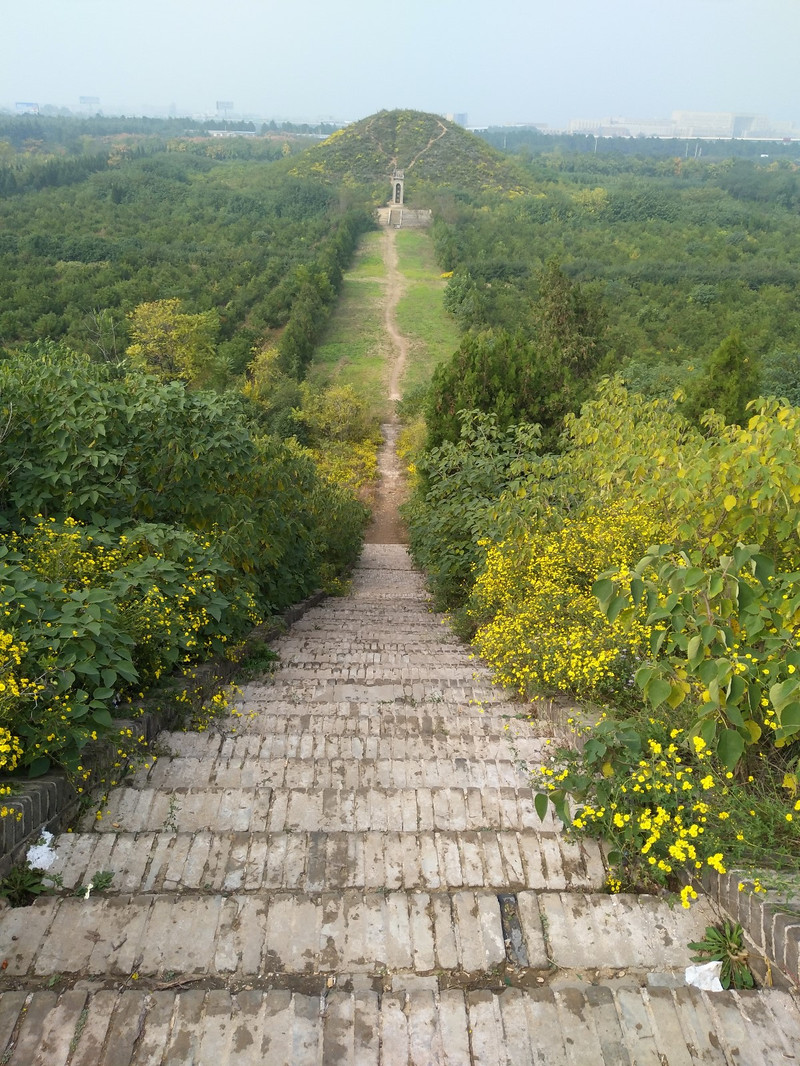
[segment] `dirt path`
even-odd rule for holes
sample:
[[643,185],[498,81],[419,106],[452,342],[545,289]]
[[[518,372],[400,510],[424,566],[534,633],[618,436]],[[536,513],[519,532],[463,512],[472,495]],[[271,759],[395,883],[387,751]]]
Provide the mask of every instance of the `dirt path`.
[[386,282],[384,312],[384,321],[386,333],[391,342],[389,347],[388,390],[392,406],[389,421],[381,426],[384,440],[378,456],[379,482],[373,506],[373,519],[366,536],[366,542],[376,544],[407,544],[407,533],[398,513],[398,508],[405,498],[405,486],[402,468],[396,452],[399,425],[394,406],[401,396],[400,384],[408,357],[409,341],[397,328],[396,310],[405,288],[405,282],[399,271],[395,229],[386,226],[383,245],[383,251],[386,268]]
[[438,135],[431,137],[427,144],[411,161],[406,169],[411,169],[426,152],[439,140],[448,132],[448,129],[439,119],[438,124],[440,128]]
[[[396,313],[398,304],[405,291],[405,281],[398,269],[398,257],[396,243],[396,230],[387,226],[384,238],[383,251],[387,274],[384,315],[385,329],[392,342],[392,354],[390,358],[389,389],[389,397],[393,405],[401,398],[400,383],[408,357],[409,341],[397,328]],[[396,415],[393,408],[390,422],[396,422]]]

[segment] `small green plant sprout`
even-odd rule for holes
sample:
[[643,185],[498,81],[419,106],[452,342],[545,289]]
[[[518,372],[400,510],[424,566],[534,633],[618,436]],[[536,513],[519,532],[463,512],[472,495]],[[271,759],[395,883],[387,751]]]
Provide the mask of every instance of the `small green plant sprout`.
[[97,871],[90,881],[88,885],[79,884],[74,890],[73,895],[77,897],[83,896],[83,898],[88,899],[92,892],[101,892],[109,888],[115,875],[114,871],[102,870],[104,871]]
[[724,989],[752,989],[754,985],[754,977],[747,964],[748,952],[744,944],[743,931],[741,925],[726,921],[720,926],[707,926],[703,940],[689,943],[687,948],[698,953],[691,958],[695,962],[721,961],[720,982]]
[[171,796],[169,802],[169,807],[168,812],[164,820],[163,825],[164,830],[176,833],[178,832],[178,824],[177,817],[180,811],[180,807],[175,796]]

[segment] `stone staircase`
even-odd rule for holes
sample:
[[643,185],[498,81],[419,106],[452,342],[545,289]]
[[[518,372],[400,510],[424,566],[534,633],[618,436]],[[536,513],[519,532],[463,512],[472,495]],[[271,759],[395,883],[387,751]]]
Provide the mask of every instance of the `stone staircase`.
[[[350,596],[315,607],[277,643],[282,662],[274,674],[244,687],[240,712],[221,732],[161,735],[162,756],[109,798],[103,812],[54,842],[64,892],[0,914],[0,1063],[4,1066],[238,1066],[452,1065],[456,1066],[759,1064],[796,1063],[800,1042],[800,1015],[790,992],[779,989],[711,994],[685,987],[686,945],[717,917],[703,897],[688,913],[654,897],[605,894],[602,854],[596,844],[566,841],[551,818],[540,822],[524,764],[541,760],[549,736],[521,717],[428,606],[421,581],[400,545],[366,545]],[[75,896],[101,870],[115,871],[110,890]]]

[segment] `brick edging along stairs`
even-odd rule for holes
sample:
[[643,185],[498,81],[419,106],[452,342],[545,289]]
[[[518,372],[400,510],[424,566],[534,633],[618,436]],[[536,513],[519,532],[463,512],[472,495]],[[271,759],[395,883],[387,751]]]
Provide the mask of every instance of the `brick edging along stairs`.
[[[312,610],[278,642],[282,662],[273,675],[244,687],[239,717],[221,734],[161,736],[168,753],[111,795],[101,820],[90,819],[55,842],[64,893],[1,915],[0,1058],[10,1066],[105,1066],[249,1063],[268,1064],[564,1064],[792,1063],[800,1038],[800,1018],[790,992],[777,989],[716,997],[683,986],[686,947],[716,915],[711,901],[702,898],[688,913],[654,897],[604,895],[602,856],[593,842],[567,843],[553,821],[538,822],[527,776],[511,753],[536,761],[546,730],[516,719],[516,710],[429,609],[420,578],[398,545],[367,545],[349,595]],[[70,890],[104,869],[115,871],[109,892],[74,895]]]

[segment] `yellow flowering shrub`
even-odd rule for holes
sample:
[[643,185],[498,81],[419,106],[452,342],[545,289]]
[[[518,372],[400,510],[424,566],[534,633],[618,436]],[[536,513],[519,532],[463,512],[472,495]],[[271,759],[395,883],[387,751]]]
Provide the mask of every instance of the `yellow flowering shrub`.
[[251,588],[242,580],[231,582],[232,569],[223,559],[214,537],[152,524],[126,527],[127,533],[86,526],[70,517],[61,522],[41,517],[0,538],[0,603],[7,631],[0,631],[0,731],[0,765],[0,769],[26,768],[31,775],[42,773],[55,763],[75,771],[84,745],[114,731],[114,704],[129,695],[132,687],[150,684],[177,667],[223,652],[260,618]]
[[[769,861],[795,862],[800,835],[784,805],[754,801],[720,764],[706,742],[685,726],[670,727],[656,717],[637,722],[619,720],[605,712],[590,730],[582,750],[559,749],[533,773],[537,809],[542,818],[551,802],[569,834],[603,838],[610,871],[609,891],[656,886],[675,886],[681,872],[697,878],[706,868],[724,874],[730,863],[750,863],[763,857],[765,840]],[[693,887],[685,884],[679,894],[681,905],[688,908],[697,895]]]
[[14,770],[22,754],[22,747],[17,737],[11,731],[0,725],[0,771],[9,772]]
[[612,622],[606,619],[591,591],[596,575],[613,565],[622,569],[655,537],[657,526],[644,510],[634,511],[613,503],[594,513],[585,513],[555,529],[533,528],[520,538],[486,545],[486,558],[473,587],[467,610],[478,626],[473,643],[493,669],[497,680],[527,696],[538,690],[568,689],[577,693],[612,690],[631,673],[620,666],[635,660],[649,645],[649,629],[622,612]]

